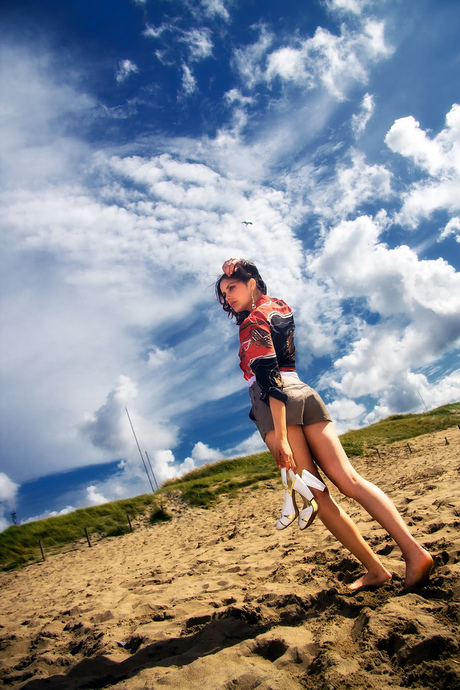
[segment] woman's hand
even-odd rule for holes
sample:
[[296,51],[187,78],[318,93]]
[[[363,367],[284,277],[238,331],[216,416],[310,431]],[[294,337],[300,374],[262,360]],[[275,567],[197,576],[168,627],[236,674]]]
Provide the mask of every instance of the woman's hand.
[[223,264],[222,269],[225,274],[229,277],[232,275],[236,265],[239,263],[239,260],[233,258],[228,260]]
[[277,438],[275,435],[274,452],[276,461],[279,468],[293,469],[295,472],[296,465],[292,451],[288,441],[287,437]]

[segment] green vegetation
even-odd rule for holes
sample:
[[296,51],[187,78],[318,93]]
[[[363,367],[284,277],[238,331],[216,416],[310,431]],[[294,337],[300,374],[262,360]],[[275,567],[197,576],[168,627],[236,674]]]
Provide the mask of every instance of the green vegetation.
[[[167,480],[156,493],[77,510],[68,514],[9,528],[0,534],[0,567],[4,570],[15,568],[32,561],[40,560],[40,541],[47,555],[65,546],[86,539],[85,528],[91,537],[114,537],[128,532],[130,528],[128,517],[132,521],[141,516],[147,516],[150,524],[172,519],[165,506],[169,497],[177,497],[186,504],[207,508],[217,501],[221,495],[236,495],[243,486],[256,485],[262,481],[278,477],[278,470],[269,451],[255,455],[222,461],[200,467],[177,479]],[[460,424],[460,403],[453,403],[422,414],[395,415],[363,429],[347,432],[340,437],[349,456],[363,455],[385,445],[412,438],[427,433],[443,430]]]
[[443,406],[428,412],[419,414],[394,415],[362,429],[348,431],[340,437],[343,446],[349,456],[359,456],[367,454],[370,450],[381,446],[416,437],[424,434],[442,430],[460,424],[460,402]]
[[41,559],[40,547],[41,543],[46,555],[58,551],[64,546],[86,539],[86,530],[90,539],[95,536],[102,537],[118,536],[130,531],[130,522],[140,515],[144,514],[150,509],[152,513],[158,510],[158,503],[153,495],[148,494],[133,498],[81,509],[75,511],[68,514],[49,518],[19,526],[12,526],[0,534],[0,568],[4,570],[11,569],[29,562]]
[[168,521],[172,519],[172,515],[167,512],[162,506],[155,506],[151,511],[149,520],[150,524],[154,524],[158,522],[163,522]]
[[256,484],[261,481],[271,479],[277,475],[277,468],[270,453],[266,451],[255,455],[228,460],[224,460],[214,463],[205,465],[190,472],[178,479],[172,479],[165,482],[158,493],[167,495],[173,491],[180,491],[184,501],[190,505],[208,508],[223,494],[234,495],[242,487]]

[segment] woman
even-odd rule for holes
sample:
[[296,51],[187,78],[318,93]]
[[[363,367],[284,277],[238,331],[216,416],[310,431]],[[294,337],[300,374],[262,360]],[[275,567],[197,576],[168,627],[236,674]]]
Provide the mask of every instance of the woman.
[[[430,554],[415,541],[392,502],[380,489],[361,477],[353,468],[342,447],[325,406],[318,394],[299,380],[295,372],[294,323],[291,309],[282,301],[268,296],[266,287],[255,265],[245,260],[230,259],[223,264],[223,274],[216,283],[216,294],[225,311],[235,319],[240,328],[240,366],[248,383],[252,406],[250,416],[256,424],[263,439],[282,471],[287,472],[296,483],[291,483],[290,492],[299,491],[304,497],[313,496],[317,504],[319,518],[329,530],[366,568],[366,573],[347,587],[353,591],[381,586],[392,576],[365,542],[351,518],[337,505],[319,479],[316,464],[344,495],[355,499],[390,535],[400,547],[406,565],[405,589],[427,582],[434,562]],[[280,529],[293,521],[294,515],[287,512],[289,501],[287,500],[277,525]],[[315,514],[314,503],[309,518],[299,519],[300,528],[308,526]]]

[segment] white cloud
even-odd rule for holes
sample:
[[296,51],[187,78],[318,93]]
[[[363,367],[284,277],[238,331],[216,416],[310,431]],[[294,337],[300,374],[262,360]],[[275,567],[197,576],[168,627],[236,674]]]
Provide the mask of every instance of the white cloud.
[[312,74],[305,69],[305,55],[301,50],[290,47],[282,47],[269,55],[266,77],[270,80],[278,76],[285,80],[304,83],[311,87],[316,83]]
[[223,458],[225,455],[218,450],[210,448],[207,444],[200,441],[194,445],[190,456],[186,457],[181,463],[177,463],[171,450],[158,451],[155,456],[155,467],[162,481],[167,478],[174,477],[179,477],[192,470],[205,464],[215,462]]
[[224,98],[231,109],[231,114],[232,122],[220,130],[219,138],[223,143],[224,137],[230,143],[235,144],[249,119],[248,111],[254,103],[254,98],[249,96],[244,96],[239,89],[234,88],[224,94]]
[[386,317],[400,313],[415,313],[420,309],[443,315],[454,315],[459,306],[460,292],[455,289],[459,281],[460,277],[448,263],[441,259],[434,261],[420,261],[415,253],[404,245],[391,249],[377,240],[383,228],[378,219],[373,219],[367,216],[362,216],[353,221],[344,221],[332,229],[327,236],[319,256],[312,264],[318,277],[333,281],[341,296],[348,298],[362,296],[367,298],[371,309]]
[[[391,195],[391,176],[389,172],[384,166],[367,164],[362,154],[354,151],[350,151],[351,165],[339,164],[336,171],[336,185],[330,185],[330,191],[333,191],[335,198],[328,201],[333,201],[332,207],[336,216],[346,217],[355,212],[365,203],[388,199]],[[330,212],[324,204],[321,209],[321,214],[326,218]]]
[[329,10],[341,13],[349,13],[357,15],[360,15],[365,7],[373,4],[373,2],[368,0],[326,0],[326,4]]
[[0,503],[10,502],[15,500],[16,495],[19,488],[19,485],[13,481],[4,473],[0,471]]
[[102,504],[108,502],[108,499],[103,496],[97,489],[94,485],[92,485],[87,487],[87,504],[93,506]]
[[144,36],[152,38],[158,38],[164,33],[170,31],[172,27],[166,24],[162,24],[160,27],[156,27],[149,25],[147,25],[143,33]]
[[12,523],[5,517],[0,515],[0,532],[2,532],[12,525]]
[[362,100],[361,107],[361,111],[357,114],[352,116],[352,128],[356,136],[361,135],[364,131],[366,127],[367,123],[372,116],[374,112],[375,108],[375,104],[372,95],[366,93]]
[[190,60],[194,62],[200,61],[209,57],[212,55],[213,44],[211,38],[210,30],[202,28],[203,29],[193,29],[183,33],[180,40],[186,44],[189,52]]
[[234,68],[239,74],[243,81],[245,89],[251,89],[261,82],[265,80],[264,71],[265,69],[264,62],[269,49],[273,42],[274,36],[263,23],[252,28],[259,30],[259,36],[256,42],[235,50],[232,63]]
[[[384,23],[372,20],[365,20],[358,31],[350,31],[343,25],[341,35],[335,35],[320,26],[316,30],[314,36],[303,40],[295,39],[292,45],[286,45],[268,53],[273,38],[263,29],[257,43],[237,53],[236,65],[245,82],[246,88],[251,88],[257,83],[263,80],[271,82],[277,78],[308,90],[321,86],[339,100],[344,100],[349,87],[355,82],[366,83],[368,79],[368,68],[374,62],[389,57],[393,51],[387,44],[384,37]],[[265,59],[267,64],[266,69],[264,63]]]
[[187,64],[182,65],[183,72],[182,79],[182,87],[183,93],[187,96],[189,96],[195,92],[197,88],[196,80]]
[[106,402],[93,414],[87,416],[80,426],[81,433],[90,439],[91,443],[96,446],[115,454],[126,452],[127,442],[129,438],[127,425],[120,422],[127,416],[125,409],[137,396],[137,387],[127,376],[120,376],[116,387],[108,394]]
[[412,160],[416,166],[429,176],[413,183],[402,195],[403,205],[396,219],[402,223],[414,228],[422,218],[428,218],[437,210],[444,209],[451,213],[459,212],[460,206],[460,196],[458,192],[460,185],[460,105],[454,104],[446,117],[446,127],[431,139],[420,127],[420,123],[410,116],[396,120],[385,137],[385,142],[392,151]]
[[239,89],[234,88],[229,91],[225,93],[224,98],[230,103],[236,103],[246,105],[250,105],[254,103],[254,98],[249,96],[244,96]]
[[11,480],[9,476],[3,472],[0,472],[0,532],[1,532],[8,528],[12,523],[10,516],[15,510],[15,501],[19,487],[17,483]]
[[222,454],[217,450],[212,449],[207,445],[201,442],[197,442],[192,451],[192,459],[200,465],[204,463],[213,462],[221,458]]
[[[51,511],[47,510],[40,514],[32,517],[30,517],[25,520],[21,521],[21,524],[28,524],[28,523],[47,519],[47,518],[60,516],[62,515],[66,515],[76,510],[77,508],[69,505],[59,511]],[[83,502],[82,507],[89,504]]]
[[[362,216],[354,221],[342,222],[330,231],[318,256],[312,263],[317,279],[322,279],[343,299],[364,298],[370,310],[380,315],[382,321],[372,326],[362,323],[358,331],[358,337],[348,348],[348,353],[335,362],[334,371],[323,376],[322,385],[329,385],[343,395],[353,398],[369,395],[387,394],[392,386],[398,397],[412,375],[411,370],[420,368],[460,344],[460,324],[458,320],[460,309],[460,275],[442,258],[435,261],[419,260],[414,252],[404,245],[391,250],[377,239],[382,229],[375,220]],[[411,401],[415,399],[414,386],[411,386]]]
[[249,437],[239,444],[233,447],[227,451],[226,455],[231,458],[236,457],[242,457],[266,451],[268,450],[258,431],[256,431]]
[[157,346],[153,346],[149,351],[148,356],[148,363],[151,368],[162,369],[167,366],[174,366],[174,362],[176,358],[172,349],[161,349]]
[[[391,173],[385,166],[376,164],[370,166],[361,151],[351,148],[339,157],[335,170],[328,169],[327,173],[322,166],[315,167],[310,164],[306,166],[304,170],[298,171],[289,176],[289,188],[292,195],[301,194],[302,203],[313,211],[322,223],[332,223],[355,216],[363,205],[383,203],[394,196]],[[380,218],[380,223],[383,223],[383,213]]]
[[120,61],[118,69],[115,76],[117,82],[120,83],[126,80],[130,74],[137,73],[139,71],[137,66],[133,62],[128,59]]
[[225,6],[224,0],[201,0],[201,4],[204,8],[206,13],[212,17],[217,16],[221,18],[226,21],[230,21],[230,16],[228,11]]
[[[176,22],[169,22],[157,27],[147,25],[143,35],[156,41],[159,46],[155,51],[155,55],[162,64],[168,67],[182,71],[181,89],[178,95],[179,101],[185,96],[190,96],[198,90],[197,79],[193,72],[191,65],[212,57],[213,51],[212,32],[206,27],[193,28],[184,30]],[[211,3],[208,9],[212,12],[211,4],[218,13],[218,6]],[[196,14],[195,7],[190,7],[192,14]]]
[[328,405],[328,410],[332,418],[336,430],[338,434],[344,433],[352,428],[356,428],[361,426],[363,417],[366,412],[366,408],[363,404],[359,404],[352,400],[345,398],[338,398]]
[[[140,457],[133,438],[133,449],[136,453],[132,453],[128,460],[121,461],[118,466],[117,471],[98,482],[76,493],[72,498],[73,503],[79,507],[87,505],[98,505],[102,503],[120,500],[134,496],[149,493],[156,490],[155,480],[160,484],[166,477],[171,476],[171,472],[166,468],[166,474],[163,476],[161,465],[155,466],[152,452],[146,454],[143,448],[143,461]],[[144,439],[140,439],[141,444]]]
[[417,165],[425,169],[430,175],[435,176],[446,167],[446,156],[442,146],[441,140],[429,139],[424,131],[420,130],[420,123],[412,116],[407,117],[396,120],[385,137],[385,142],[393,152],[396,152],[405,157],[412,158]]
[[166,479],[172,477],[177,476],[178,470],[174,468],[175,462],[175,458],[173,452],[169,449],[163,449],[161,450],[157,450],[154,455],[154,469],[157,480],[160,483]]
[[177,462],[171,450],[163,450],[155,452],[155,460],[154,467],[155,473],[161,482],[168,478],[175,477],[179,477],[186,473],[207,463],[212,463],[223,459],[230,458],[240,457],[268,450],[267,449],[258,432],[255,433],[237,445],[227,449],[225,452],[218,449],[214,449],[200,441],[195,444],[192,450],[191,455],[187,457],[180,463]]
[[171,39],[175,47],[177,47],[176,39],[186,49],[179,52],[187,54],[188,58],[191,62],[198,62],[203,60],[212,56],[213,46],[210,29],[202,27],[184,30],[173,23],[165,23],[158,27],[148,25],[144,31],[144,36],[154,39],[160,39],[165,35],[169,35],[168,44],[164,44],[162,48],[157,49],[158,54],[157,57],[165,64],[175,64],[178,58],[172,50]]
[[[2,95],[2,105],[0,109],[0,127],[2,134],[0,141],[0,154],[2,158],[2,171],[0,178],[3,190],[31,188],[37,185],[37,180],[59,179],[62,183],[74,179],[75,171],[88,155],[88,146],[69,134],[67,130],[70,121],[83,117],[90,121],[96,112],[96,102],[87,94],[78,89],[78,78],[71,65],[64,63],[60,66],[66,71],[66,78],[61,80],[55,78],[56,66],[51,56],[41,49],[35,47],[31,52],[20,46],[13,46],[3,37],[0,52],[0,83]],[[72,166],[67,165],[72,159]]]
[[434,384],[422,374],[407,373],[397,385],[390,383],[387,390],[383,391],[378,405],[362,419],[362,425],[368,425],[397,412],[423,412],[459,400],[460,378],[460,369],[446,376]]
[[451,219],[446,225],[444,229],[441,234],[439,239],[442,240],[450,236],[451,235],[455,235],[456,242],[460,242],[460,217],[456,216]]

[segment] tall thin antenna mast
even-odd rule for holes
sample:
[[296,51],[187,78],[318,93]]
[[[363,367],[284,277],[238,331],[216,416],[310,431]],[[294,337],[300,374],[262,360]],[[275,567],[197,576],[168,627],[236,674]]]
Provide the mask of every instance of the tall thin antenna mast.
[[147,458],[150,469],[158,491],[159,488],[158,483],[155,476],[150,460],[149,456],[147,452],[148,451],[144,451]]
[[142,453],[138,442],[130,416],[128,411],[126,407],[125,406],[125,411],[126,411],[135,440],[144,466],[152,491],[154,494],[154,490],[152,482]]
[[425,408],[425,412],[428,412],[428,408],[424,400],[419,391],[417,391],[419,396],[422,401],[423,404]]

